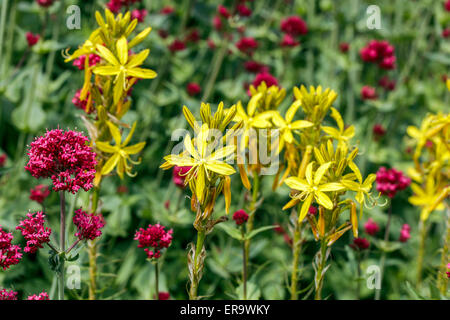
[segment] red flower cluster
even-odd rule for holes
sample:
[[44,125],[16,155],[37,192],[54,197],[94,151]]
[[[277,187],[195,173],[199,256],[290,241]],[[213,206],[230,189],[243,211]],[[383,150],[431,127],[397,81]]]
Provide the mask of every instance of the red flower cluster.
[[47,7],[51,6],[54,2],[56,0],[36,0],[37,4],[43,7]]
[[263,64],[256,61],[250,60],[251,61],[247,61],[244,63],[244,67],[248,72],[255,73],[259,73],[263,72],[267,73],[268,71],[268,67]]
[[[17,245],[12,245],[13,236],[12,233],[8,233],[5,231],[3,231],[0,224],[0,267],[4,270],[8,269],[12,265],[17,265],[22,257],[21,248]],[[2,295],[0,291],[0,301]]]
[[196,43],[200,40],[200,34],[198,29],[193,29],[187,34],[185,38],[185,42],[189,42]]
[[174,8],[171,6],[164,6],[160,11],[161,14],[168,15],[174,12]]
[[81,240],[94,240],[102,235],[101,229],[105,226],[105,222],[102,215],[95,215],[94,213],[88,214],[84,211],[80,209],[75,211],[75,215],[73,218],[73,222],[77,228],[77,233],[74,235]]
[[149,12],[145,9],[140,9],[142,10],[136,9],[134,9],[131,13],[131,18],[132,20],[137,19],[139,23],[140,22],[143,22],[148,13]]
[[177,186],[181,188],[184,188],[185,184],[185,177],[188,172],[192,167],[188,166],[184,167],[176,166],[173,169],[173,183]]
[[411,182],[411,179],[403,175],[403,172],[395,169],[394,168],[390,169],[386,169],[385,167],[381,167],[376,174],[377,190],[383,194],[389,196],[387,197],[393,198],[398,191],[403,190],[409,186]]
[[308,213],[314,216],[317,215],[318,210],[317,209],[315,206],[310,206],[309,210],[308,208]]
[[[77,67],[80,70],[84,70],[85,66],[86,55],[83,55],[73,61],[73,65]],[[97,64],[101,61],[101,57],[95,54],[89,54],[89,56],[88,60],[89,66],[93,66]]]
[[345,42],[343,42],[339,44],[339,48],[342,53],[344,53],[348,52],[350,47],[349,43]]
[[39,248],[43,248],[43,244],[50,242],[51,228],[44,227],[45,221],[45,215],[41,212],[37,212],[35,213],[27,213],[27,218],[20,222],[19,226],[16,227],[17,230],[20,230],[23,236],[27,242],[23,252],[31,253],[35,253]]
[[50,195],[50,191],[48,186],[46,185],[41,184],[34,187],[36,188],[30,189],[30,197],[29,195],[30,200],[32,200],[42,204],[45,199]]
[[6,289],[2,289],[1,291],[0,289],[0,301],[3,300],[18,300],[17,296],[18,294],[18,293],[12,290],[7,291]]
[[442,37],[445,38],[446,38],[450,37],[450,28],[447,28],[443,29],[442,33]]
[[40,39],[40,35],[38,34],[34,34],[30,32],[26,32],[26,39],[29,47],[31,47],[35,45],[39,40]]
[[450,278],[450,263],[447,264],[447,269],[448,271],[446,273],[448,278]]
[[360,55],[363,61],[373,63],[377,63],[380,68],[388,70],[395,69],[395,65],[396,59],[394,52],[395,50],[393,46],[389,42],[384,40],[383,41],[371,40],[368,45],[360,50]]
[[106,5],[110,11],[116,14],[123,8],[121,7],[127,7],[127,8],[131,5],[137,2],[139,2],[142,0],[110,0]]
[[376,89],[370,86],[363,86],[361,90],[361,98],[364,100],[373,100],[377,99]]
[[170,298],[170,294],[167,292],[159,292],[158,296],[158,300],[169,300]]
[[411,237],[410,234],[411,229],[409,225],[408,224],[404,224],[401,229],[400,234],[399,241],[402,242],[407,242],[410,238]]
[[447,0],[444,4],[444,6],[445,10],[450,12],[450,0]]
[[187,84],[186,89],[189,95],[192,96],[199,94],[201,92],[201,88],[199,84],[194,82],[191,82]]
[[[86,99],[84,100],[80,100],[81,90],[80,88],[79,90],[77,90],[73,98],[72,97],[72,102],[75,106],[77,108],[86,112],[86,107],[88,102],[88,99],[90,95],[90,93],[88,93]],[[93,112],[93,108],[90,107],[88,111],[87,112],[89,114]]]
[[280,25],[281,31],[292,36],[304,35],[308,33],[308,28],[306,22],[298,16],[291,16],[282,20]]
[[[144,249],[149,259],[158,259],[161,255],[161,249],[169,247],[171,243],[173,238],[172,236],[173,230],[165,231],[165,227],[159,224],[149,225],[147,229],[140,228],[136,233],[134,240],[139,240],[138,248],[146,248]],[[152,250],[148,249],[152,247]]]
[[236,211],[233,215],[232,219],[235,221],[236,225],[241,225],[248,221],[249,215],[244,211],[246,210],[241,209],[237,211]]
[[43,136],[36,138],[28,151],[29,161],[25,168],[36,178],[51,178],[53,182],[53,191],[69,191],[74,194],[82,187],[86,192],[93,187],[92,183],[95,175],[96,155],[88,145],[89,140],[79,132],[69,130],[65,131],[58,129],[45,132],[47,133]]
[[185,42],[181,41],[182,40],[175,39],[169,46],[168,48],[172,53],[186,49],[186,45]]
[[224,18],[227,19],[231,16],[231,15],[228,9],[222,5],[218,5],[217,10],[219,15]]
[[252,12],[252,10],[245,5],[246,4],[241,3],[239,4],[238,4],[236,8],[239,15],[243,17],[247,17],[251,16]]
[[375,140],[378,140],[386,134],[386,131],[384,127],[380,124],[375,124],[373,127],[373,132]]
[[350,246],[351,248],[355,250],[365,250],[369,248],[370,246],[370,244],[368,240],[364,238],[354,238],[352,245],[351,243]]
[[243,37],[236,43],[236,47],[242,52],[251,56],[257,48],[258,47],[258,43],[254,38],[250,37]]
[[273,85],[278,86],[278,82],[276,78],[269,73],[265,71],[262,72],[258,74],[257,74],[253,82],[252,83],[254,87],[258,87],[263,81],[268,86],[266,87],[271,87]]
[[2,154],[1,156],[0,154],[0,168],[5,166],[5,165],[7,158],[6,154]]
[[50,300],[49,297],[49,295],[44,291],[38,295],[34,295],[28,296],[27,300]]
[[390,80],[386,75],[379,80],[378,84],[386,90],[389,91],[391,91],[395,89],[396,84],[395,80]]
[[299,41],[295,40],[293,36],[289,34],[285,34],[280,44],[283,47],[294,47],[299,45],[300,43]]
[[370,217],[364,226],[364,228],[366,233],[373,236],[374,235],[377,233],[378,233],[379,229],[380,229],[378,224],[371,218]]

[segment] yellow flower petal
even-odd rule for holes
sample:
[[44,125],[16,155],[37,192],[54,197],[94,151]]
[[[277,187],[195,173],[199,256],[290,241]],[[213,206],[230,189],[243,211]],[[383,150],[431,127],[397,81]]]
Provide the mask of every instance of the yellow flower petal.
[[146,144],[146,142],[141,142],[134,145],[127,147],[123,148],[122,150],[128,154],[131,155],[139,153],[145,146]]
[[320,191],[318,191],[314,192],[315,201],[324,207],[329,210],[333,209],[333,203],[330,199],[324,192]]
[[300,179],[296,177],[292,177],[288,178],[283,182],[287,185],[292,189],[300,191],[306,191],[310,188],[309,187],[305,180]]
[[119,64],[118,60],[116,58],[113,54],[109,49],[102,45],[97,44],[96,47],[96,48],[99,53],[99,55],[112,65],[114,66],[118,66]]
[[235,169],[231,166],[227,164],[220,161],[215,160],[213,161],[208,161],[205,165],[208,170],[215,172],[219,174],[227,176],[235,173]]
[[108,174],[114,169],[118,162],[120,157],[118,153],[112,155],[105,164],[102,168],[101,173],[102,175],[106,175]]
[[138,78],[143,79],[152,79],[156,77],[157,75],[158,74],[154,71],[150,69],[136,68],[128,69],[127,70],[127,75]]
[[128,50],[127,41],[125,37],[123,35],[116,43],[116,48],[120,64],[123,65],[124,65],[127,63],[128,59]]

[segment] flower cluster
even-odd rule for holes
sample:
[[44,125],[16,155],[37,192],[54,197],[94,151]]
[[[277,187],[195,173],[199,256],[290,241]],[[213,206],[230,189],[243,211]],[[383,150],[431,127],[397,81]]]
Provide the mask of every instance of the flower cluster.
[[0,154],[0,168],[4,167],[6,162],[7,158],[6,154],[2,154],[1,156]]
[[37,4],[43,7],[49,7],[53,4],[55,0],[36,0]]
[[395,80],[392,80],[387,77],[388,76],[383,76],[378,82],[378,84],[382,87],[387,91],[391,91],[395,89],[396,84]]
[[94,213],[88,214],[84,211],[80,209],[75,211],[75,215],[73,218],[73,222],[77,228],[77,233],[74,235],[81,240],[94,240],[102,235],[101,229],[105,226],[105,223],[102,215],[95,215]]
[[407,242],[410,238],[410,233],[411,229],[409,225],[407,224],[403,224],[402,228],[401,228],[399,240],[401,242]]
[[17,296],[18,294],[18,293],[12,290],[9,290],[3,289],[1,290],[0,291],[0,300],[18,300]]
[[201,92],[201,88],[199,84],[195,82],[191,82],[187,84],[186,89],[187,93],[191,96],[194,96],[200,93]]
[[[88,65],[91,67],[96,65],[101,62],[101,58],[99,55],[92,53],[88,55]],[[85,68],[86,59],[86,55],[83,55],[73,61],[73,65],[77,67],[80,70],[84,70]]]
[[26,32],[26,34],[25,34],[28,45],[30,47],[34,46],[39,40],[40,39],[40,35],[38,34],[34,34],[30,32]]
[[178,166],[174,166],[173,171],[173,183],[177,186],[181,188],[184,188],[185,186],[185,181],[187,173],[189,172],[192,167],[188,166],[184,167]]
[[269,89],[272,86],[278,86],[278,80],[272,75],[267,71],[263,71],[260,73],[258,73],[252,83],[252,85],[256,88],[258,87],[264,82]]
[[28,296],[27,300],[50,300],[49,297],[48,292],[47,294],[44,290],[43,292],[37,295],[33,294],[35,295]]
[[28,151],[29,161],[25,168],[36,178],[51,178],[53,182],[53,191],[69,191],[75,194],[81,187],[86,191],[92,188],[92,183],[95,173],[96,155],[88,145],[88,138],[84,136],[79,132],[69,130],[65,131],[58,129],[45,132],[47,133],[43,136],[36,138]]
[[254,52],[258,47],[258,42],[252,37],[243,37],[236,43],[236,47],[237,47],[239,51],[250,56],[252,56]]
[[168,46],[169,50],[173,53],[180,51],[182,51],[186,49],[186,45],[184,41],[177,39],[176,39]]
[[[2,229],[0,225],[0,267],[4,270],[8,269],[12,265],[17,265],[22,257],[21,248],[17,245],[12,245],[13,236],[12,233],[8,233]],[[0,295],[1,298],[1,292]]]
[[149,225],[147,229],[140,228],[136,233],[134,240],[139,241],[138,248],[146,248],[144,249],[149,259],[158,259],[161,255],[161,249],[169,247],[172,241],[172,236],[173,230],[165,231],[165,227],[159,224]]
[[369,248],[370,246],[370,244],[368,240],[364,238],[358,237],[359,238],[354,238],[352,245],[351,243],[350,246],[351,248],[355,250],[365,250]]
[[395,64],[396,60],[394,47],[387,41],[383,40],[384,41],[371,40],[368,45],[360,50],[360,55],[362,60],[366,62],[374,63],[378,64],[379,67],[383,69],[390,70],[395,69]]
[[378,233],[379,229],[380,229],[378,224],[371,218],[370,217],[364,226],[364,228],[366,233],[373,236],[374,235],[377,233]]
[[126,7],[126,8],[133,4],[137,2],[139,2],[142,0],[110,0],[106,5],[110,11],[114,13],[118,13],[122,8],[122,7]]
[[93,112],[92,103],[87,109],[88,103],[88,101],[90,94],[89,92],[84,100],[81,100],[81,89],[78,90],[77,90],[73,98],[72,97],[72,102],[75,106],[77,108],[84,111],[89,114]]
[[376,174],[377,190],[383,194],[391,198],[395,196],[397,192],[406,189],[410,185],[411,179],[403,175],[403,172],[395,169],[396,168],[387,169],[384,167],[380,167]]
[[232,219],[235,221],[236,225],[241,225],[248,221],[249,215],[244,211],[246,210],[240,209],[233,214]]
[[46,185],[41,184],[34,187],[36,188],[30,189],[30,197],[29,195],[30,200],[32,200],[42,204],[46,198],[50,195],[50,191],[48,186]]
[[294,38],[297,36],[307,34],[308,30],[306,22],[297,16],[291,16],[281,21],[280,28],[284,35],[280,44],[283,47],[293,47],[297,46],[301,43]]
[[51,229],[47,227],[44,227],[45,221],[45,215],[41,212],[34,213],[28,213],[27,218],[20,222],[19,226],[16,227],[17,230],[20,230],[23,236],[27,242],[23,252],[31,253],[35,253],[39,248],[43,248],[42,244],[50,242]]
[[138,22],[143,22],[146,16],[148,15],[148,11],[145,9],[140,9],[142,10],[136,9],[131,12],[131,18],[133,19],[137,19]]
[[363,86],[361,90],[361,98],[364,100],[373,100],[377,99],[377,96],[376,89],[370,86],[366,86],[368,85],[364,86]]

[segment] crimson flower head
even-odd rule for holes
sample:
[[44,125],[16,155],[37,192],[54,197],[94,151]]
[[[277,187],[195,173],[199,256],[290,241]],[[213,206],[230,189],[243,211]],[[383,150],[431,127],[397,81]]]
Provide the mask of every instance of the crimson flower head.
[[184,42],[180,40],[176,39],[169,45],[169,49],[172,53],[186,49],[186,47],[185,42]]
[[281,23],[280,27],[282,32],[289,34],[293,36],[303,35],[307,34],[308,30],[307,24],[306,23],[303,19],[298,16],[291,16],[282,20]]
[[[77,67],[80,70],[84,70],[85,66],[86,55],[83,55],[73,61],[73,65]],[[89,62],[89,66],[93,66],[97,64],[101,61],[101,57],[95,54],[91,53],[88,58],[89,59],[88,64]]]
[[365,232],[370,235],[375,235],[379,230],[380,229],[378,224],[371,218],[370,217],[364,226]]
[[55,0],[36,0],[36,1],[38,4],[39,5],[43,7],[48,7],[52,5]]
[[447,28],[442,31],[442,36],[443,38],[447,38],[450,37],[450,28]]
[[317,209],[316,207],[311,205],[309,208],[308,213],[314,216],[317,215],[318,210]]
[[172,6],[166,5],[168,6],[164,6],[161,10],[160,13],[164,15],[168,15],[174,12],[174,8]]
[[105,226],[105,222],[102,215],[95,215],[94,213],[88,214],[81,209],[75,210],[75,215],[73,218],[73,222],[77,228],[77,233],[74,235],[81,240],[94,240],[102,235],[101,229]]
[[350,45],[350,44],[346,42],[343,42],[339,44],[339,48],[342,53],[345,53],[349,51]]
[[395,55],[395,50],[393,46],[389,42],[384,40],[383,41],[371,40],[369,44],[360,50],[360,55],[362,60],[366,62],[374,63],[378,64],[380,68],[388,70],[395,69],[396,65],[395,64],[396,60]]
[[221,17],[226,18],[224,19],[228,19],[231,15],[227,8],[222,5],[219,5],[217,9],[217,11]]
[[236,211],[233,215],[232,219],[235,221],[236,225],[241,225],[248,221],[249,215],[244,211],[246,210],[241,209],[237,211]]
[[353,249],[359,251],[365,250],[369,248],[370,246],[370,244],[368,240],[364,238],[355,238],[350,246]]
[[82,187],[86,192],[93,187],[92,183],[95,175],[96,155],[88,144],[89,140],[80,132],[68,130],[54,129],[55,130],[47,131],[45,135],[37,138],[32,142],[28,152],[29,159],[28,164],[24,167],[36,178],[51,178],[53,182],[53,191],[68,191],[74,194]]
[[50,195],[50,191],[48,186],[40,184],[41,185],[38,185],[34,188],[30,190],[30,197],[29,195],[30,200],[32,200],[42,204],[46,198]]
[[448,263],[447,266],[447,272],[446,273],[448,278],[450,278],[450,263]]
[[121,0],[110,0],[106,5],[111,12],[117,14],[120,10],[122,6]]
[[[3,230],[0,224],[0,267],[4,270],[8,269],[12,265],[17,265],[22,257],[21,249],[19,245],[12,245],[13,235]],[[0,293],[0,301],[1,299],[1,291]]]
[[251,61],[246,61],[244,64],[244,68],[249,72],[253,73],[268,72],[268,67],[263,64],[256,61],[250,60]]
[[187,84],[186,89],[189,95],[192,96],[199,94],[201,92],[201,88],[199,84],[195,82],[191,82]]
[[375,140],[377,140],[384,136],[386,133],[386,129],[380,124],[375,124],[373,127],[373,132]]
[[410,234],[411,229],[409,225],[408,224],[404,224],[401,229],[400,234],[399,241],[402,242],[407,242],[410,238],[411,237]]
[[185,42],[190,42],[197,43],[200,39],[200,34],[198,29],[193,29],[187,34],[185,38]]
[[17,298],[18,293],[12,290],[9,290],[4,289],[0,290],[0,301],[3,300],[18,300],[18,296]]
[[254,38],[250,37],[243,37],[236,43],[236,47],[242,52],[245,54],[252,55],[257,48],[258,47],[258,43]]
[[2,154],[1,156],[0,154],[0,168],[4,167],[6,162],[7,158],[6,154]]
[[170,295],[169,292],[159,292],[158,296],[158,300],[168,300],[170,299]]
[[377,190],[383,194],[391,198],[395,196],[397,192],[406,189],[410,185],[411,179],[403,175],[402,171],[394,169],[395,168],[387,169],[384,167],[380,167],[376,174]]
[[26,39],[29,47],[31,47],[35,45],[39,40],[40,39],[40,35],[38,34],[34,34],[30,32],[26,32]]
[[450,12],[450,0],[448,0],[444,3],[444,7],[446,11]]
[[395,80],[393,80],[389,79],[386,75],[379,80],[378,84],[386,90],[389,91],[391,91],[395,89],[396,84]]
[[159,224],[149,225],[147,229],[140,228],[136,233],[134,240],[139,241],[138,248],[146,248],[144,249],[149,259],[158,259],[161,255],[161,250],[170,246],[172,239],[173,230],[165,231],[165,227]]
[[278,86],[278,80],[268,72],[262,72],[258,74],[257,74],[253,82],[252,83],[254,87],[258,87],[264,81],[268,88],[269,87],[273,85]]
[[188,166],[182,167],[178,166],[174,166],[173,171],[173,183],[177,186],[181,188],[184,188],[185,186],[185,179],[186,175],[192,167]]
[[213,16],[212,23],[215,29],[219,31],[221,30],[223,26],[222,21],[220,17],[220,16],[215,15],[217,16]]
[[48,293],[47,293],[44,291],[38,295],[34,295],[28,296],[27,300],[50,300],[49,297]]
[[365,85],[367,86],[363,86],[361,90],[361,98],[364,100],[373,100],[377,99],[377,94],[375,88]]
[[283,47],[295,47],[299,45],[300,43],[300,42],[296,40],[289,34],[284,34],[283,38],[280,44]]
[[31,253],[35,253],[39,248],[43,248],[43,244],[50,242],[50,237],[52,230],[49,228],[44,226],[45,222],[45,214],[41,212],[30,213],[26,214],[27,218],[21,221],[19,225],[15,229],[20,230],[23,236],[27,242],[23,252]]
[[137,19],[139,23],[140,22],[143,22],[148,13],[149,12],[145,9],[140,9],[142,10],[136,9],[134,9],[131,13],[131,19]]
[[247,5],[240,3],[242,4],[238,4],[236,8],[239,15],[243,17],[247,17],[251,16],[252,12],[252,10],[246,6]]
[[86,109],[88,102],[88,100],[90,96],[90,93],[88,92],[86,97],[85,100],[81,100],[80,98],[81,94],[81,89],[80,89],[78,90],[77,90],[73,98],[72,99],[72,103],[74,104],[76,108],[88,113],[89,114],[93,112],[94,110],[93,106],[92,108],[92,103],[88,110],[86,110]]
[[168,37],[168,35],[169,35],[167,31],[163,29],[159,29],[161,30],[158,30],[158,34],[160,37],[164,39]]

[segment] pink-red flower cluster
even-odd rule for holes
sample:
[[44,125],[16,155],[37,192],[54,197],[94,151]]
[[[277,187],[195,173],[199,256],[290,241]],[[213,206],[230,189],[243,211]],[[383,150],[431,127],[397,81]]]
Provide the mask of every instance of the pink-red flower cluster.
[[448,278],[450,278],[450,263],[447,264],[447,269],[448,271],[446,273]]
[[2,154],[1,156],[0,154],[0,168],[4,167],[6,162],[7,158],[6,154]]
[[403,224],[402,228],[401,228],[399,240],[401,242],[407,242],[410,238],[411,237],[410,235],[411,227],[407,224]]
[[343,42],[339,44],[339,50],[343,53],[344,53],[348,52],[350,48],[350,44],[346,42]]
[[361,90],[361,98],[364,100],[373,100],[377,99],[377,96],[376,89],[370,86],[366,86],[368,85],[364,86],[363,86]]
[[368,45],[360,50],[360,55],[363,61],[372,63],[376,63],[380,68],[388,70],[395,69],[395,64],[396,60],[394,47],[387,41],[383,40],[381,41],[371,40]]
[[140,9],[142,10],[136,9],[134,9],[131,13],[131,19],[137,19],[140,23],[144,21],[145,17],[148,15],[148,11],[145,9]]
[[[88,93],[85,100],[81,100],[80,98],[81,94],[81,89],[77,90],[73,98],[72,97],[72,102],[75,106],[78,109],[82,110],[86,112],[86,108],[90,94],[91,93]],[[93,108],[91,106],[88,111],[87,109],[87,113],[89,114],[93,112]]]
[[136,233],[134,240],[139,241],[138,248],[146,248],[144,249],[149,259],[158,259],[161,255],[161,250],[170,246],[172,239],[173,230],[165,231],[165,227],[159,224],[149,225],[147,229],[140,228]]
[[232,219],[235,221],[236,225],[241,225],[248,221],[249,215],[244,211],[246,210],[240,209],[233,214]]
[[74,235],[81,240],[94,240],[102,235],[101,229],[105,226],[105,222],[102,215],[95,215],[94,213],[88,214],[81,209],[76,210],[73,218],[73,222],[77,228],[77,233]]
[[46,198],[50,195],[50,191],[48,186],[46,185],[41,184],[34,187],[36,188],[30,189],[30,197],[29,195],[30,200],[32,200],[42,204]]
[[186,175],[188,172],[192,167],[188,166],[183,167],[177,166],[176,165],[173,169],[173,183],[177,186],[181,188],[184,188],[185,186],[185,179]]
[[44,226],[45,222],[45,214],[42,212],[37,212],[33,213],[28,213],[26,219],[22,220],[16,229],[21,231],[22,234],[26,241],[26,247],[24,248],[24,252],[31,253],[35,253],[39,248],[43,248],[43,244],[50,242],[51,229]]
[[186,49],[186,45],[184,41],[177,39],[175,39],[169,46],[168,48],[172,53],[184,50]]
[[160,13],[164,15],[168,15],[174,12],[174,8],[172,6],[166,5],[168,6],[164,6],[160,11]]
[[241,3],[237,5],[236,9],[238,13],[241,17],[247,17],[251,16],[252,12],[252,10],[244,4],[242,3]]
[[349,246],[355,250],[365,250],[369,248],[370,247],[370,243],[367,239],[358,237],[359,238],[354,238],[353,243]]
[[131,5],[137,2],[139,2],[142,0],[110,0],[106,5],[110,11],[117,14],[122,8],[122,7],[126,7],[127,8]]
[[409,186],[411,182],[411,179],[405,176],[404,176],[403,172],[394,168],[388,169],[384,167],[380,167],[376,174],[377,190],[383,194],[391,198],[395,196],[397,192],[403,190]]
[[371,218],[370,217],[364,226],[365,232],[370,235],[374,236],[375,234],[379,232],[379,225]]
[[51,6],[54,2],[56,0],[36,0],[37,4],[43,7],[47,7]]
[[375,124],[373,127],[373,132],[375,140],[378,140],[386,134],[386,129],[380,124]]
[[450,12],[450,0],[447,0],[444,4],[444,6],[445,10]]
[[[73,65],[77,67],[80,70],[84,70],[85,66],[86,55],[83,55],[73,61]],[[89,56],[88,60],[89,66],[93,66],[97,64],[101,61],[101,57],[95,54],[91,53]]]
[[170,299],[170,295],[169,292],[159,292],[158,296],[158,300],[168,300]]
[[389,91],[391,91],[395,89],[396,84],[395,80],[393,80],[389,79],[386,75],[379,80],[378,84],[386,90]]
[[35,45],[39,40],[40,39],[40,35],[38,34],[34,34],[30,32],[26,32],[26,39],[29,47],[31,47]]
[[292,36],[304,35],[308,33],[308,28],[306,23],[301,17],[297,16],[291,16],[282,20],[280,26],[281,31]]
[[443,29],[442,33],[442,37],[445,38],[446,38],[450,37],[450,28],[447,28]]
[[193,29],[187,33],[186,37],[185,38],[185,42],[189,43],[189,42],[193,43],[197,43],[200,39],[200,33],[198,29]]
[[68,130],[55,129],[50,131],[47,131],[45,135],[37,138],[32,142],[28,153],[29,161],[25,168],[36,178],[51,178],[53,182],[53,191],[68,191],[75,194],[82,187],[86,192],[93,187],[92,183],[95,175],[96,155],[88,145],[89,139],[79,132]]
[[190,96],[194,96],[200,93],[201,92],[201,88],[199,84],[195,82],[191,82],[187,84],[186,88],[187,92]]
[[248,72],[255,73],[260,73],[265,72],[267,73],[269,71],[267,66],[263,64],[253,60],[249,60],[251,61],[247,61],[244,63],[244,67]]
[[48,292],[47,294],[44,290],[43,292],[37,295],[33,294],[35,295],[28,296],[27,300],[50,300],[49,297]]
[[4,289],[0,290],[0,301],[3,300],[18,300],[18,296],[17,298],[18,293],[12,290],[9,290]]
[[0,224],[0,267],[4,270],[8,269],[12,265],[17,265],[22,257],[21,249],[19,245],[12,245],[13,235],[3,230]]
[[288,34],[284,34],[283,38],[280,44],[283,47],[295,47],[299,45],[300,43],[299,41],[295,40],[295,39],[292,35]]
[[263,71],[263,72],[257,74],[255,78],[252,83],[254,87],[258,87],[264,81],[268,88],[269,87],[273,85],[278,86],[278,80],[268,72]]
[[243,37],[236,43],[236,47],[243,53],[251,56],[257,48],[258,47],[258,43],[254,38],[250,37]]

